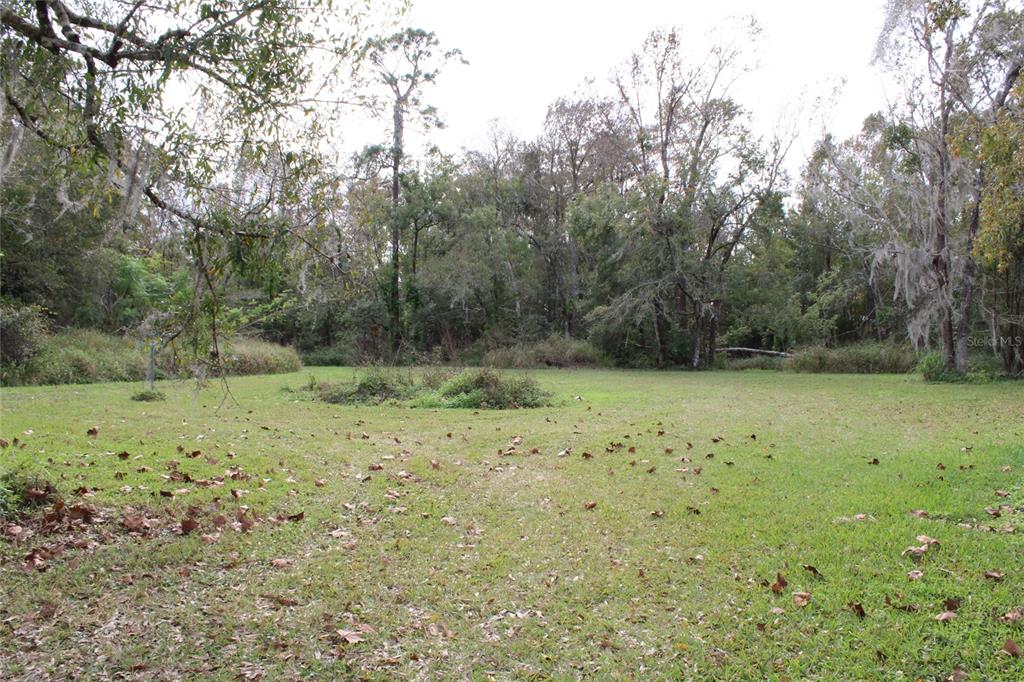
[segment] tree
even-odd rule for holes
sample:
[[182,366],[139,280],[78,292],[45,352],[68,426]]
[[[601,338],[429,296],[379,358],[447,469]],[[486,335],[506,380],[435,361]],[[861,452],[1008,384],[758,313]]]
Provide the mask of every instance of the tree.
[[979,158],[984,161],[987,180],[982,192],[979,210],[979,228],[976,251],[989,282],[988,306],[993,348],[1002,358],[1004,369],[1010,375],[1024,374],[1024,189],[1024,112],[1021,102],[1024,91],[1024,80],[1019,75],[1017,82],[993,123],[982,131]]
[[[3,118],[14,122],[13,140],[24,129],[57,151],[60,162],[68,167],[90,164],[106,174],[106,190],[121,195],[121,224],[129,228],[141,212],[171,218],[166,229],[188,233],[184,239],[194,272],[196,298],[187,322],[211,345],[210,356],[218,359],[218,289],[230,268],[246,269],[249,248],[264,252],[283,232],[300,237],[298,227],[265,212],[268,206],[309,198],[288,190],[302,177],[310,181],[324,170],[316,142],[328,133],[338,102],[324,99],[329,88],[343,90],[358,52],[360,24],[365,6],[339,6],[331,0],[313,0],[300,8],[285,0],[244,0],[210,3],[197,0],[142,2],[49,0],[43,3],[18,0],[1,8],[2,40]],[[240,163],[283,165],[289,183],[268,185],[271,195],[246,195],[246,205],[224,205],[223,176]]]
[[886,24],[878,43],[878,58],[903,79],[904,101],[897,107],[888,144],[908,162],[896,170],[922,210],[910,223],[906,238],[911,247],[928,250],[927,269],[921,272],[922,259],[898,258],[903,282],[926,282],[914,285],[927,295],[918,297],[913,323],[919,328],[937,325],[945,369],[964,373],[968,368],[968,343],[973,319],[977,269],[973,252],[979,226],[979,208],[985,182],[984,166],[970,162],[970,154],[953,146],[959,131],[974,130],[997,115],[1019,73],[1024,55],[1024,36],[1021,13],[1002,0],[971,3],[966,0],[892,0],[888,3]]
[[391,240],[389,308],[391,317],[393,350],[398,351],[402,340],[401,243],[401,227],[398,212],[401,189],[402,164],[405,156],[404,145],[406,118],[410,114],[416,116],[429,125],[442,126],[435,108],[424,103],[422,99],[422,90],[424,86],[435,82],[445,64],[452,61],[464,62],[458,49],[441,51],[439,41],[434,33],[418,29],[407,29],[387,37],[369,39],[362,49],[362,55],[373,68],[378,81],[387,88],[392,116],[391,175]]
[[[724,270],[739,247],[761,201],[769,198],[780,179],[780,166],[789,145],[778,139],[765,145],[748,131],[747,112],[729,96],[732,85],[746,70],[738,44],[715,44],[701,56],[685,56],[678,30],[654,31],[614,79],[621,119],[635,141],[636,187],[644,198],[643,218],[629,243],[636,251],[635,266],[643,283],[632,288],[606,311],[647,310],[652,317],[656,364],[679,361],[683,346],[672,347],[670,339],[687,329],[687,363],[696,368],[712,364],[722,312]],[[756,36],[757,25],[750,25],[749,32]]]

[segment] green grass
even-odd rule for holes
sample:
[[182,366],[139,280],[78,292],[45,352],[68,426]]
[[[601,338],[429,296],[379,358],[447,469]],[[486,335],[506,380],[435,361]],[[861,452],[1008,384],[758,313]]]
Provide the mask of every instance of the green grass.
[[[103,518],[79,532],[0,542],[0,678],[137,677],[233,679],[262,672],[264,679],[310,678],[527,679],[623,678],[818,679],[941,679],[960,667],[978,681],[1024,678],[1024,660],[999,653],[1008,637],[1024,645],[1024,620],[1006,625],[998,616],[1024,604],[1024,511],[990,519],[985,508],[1023,504],[1024,392],[1019,384],[930,385],[913,376],[837,376],[758,372],[672,373],[581,370],[531,372],[554,395],[552,408],[500,411],[333,405],[295,399],[308,374],[327,381],[349,379],[352,370],[316,368],[295,374],[232,379],[233,404],[214,387],[198,393],[187,383],[161,382],[164,403],[134,403],[129,384],[3,389],[2,438],[24,442],[0,454],[2,466],[51,479],[73,501],[93,503]],[[33,546],[83,538],[42,571],[24,569],[23,558]],[[248,533],[226,528],[208,545],[217,512],[232,517],[241,503],[263,519]],[[238,466],[254,478],[211,487],[167,479],[171,459],[193,479],[210,479]],[[119,524],[126,507],[149,511],[152,538],[130,536]],[[940,541],[917,563],[900,554],[922,533]],[[948,625],[934,620],[948,597],[963,601]],[[168,530],[190,512],[201,528],[183,537]],[[781,571],[789,585],[777,596],[768,586]],[[910,613],[885,606],[885,597],[920,609]],[[794,604],[793,591],[812,593],[805,609]],[[272,522],[269,517],[301,513],[303,520]],[[1015,533],[987,532],[977,526],[1014,527]],[[1005,572],[1002,582],[984,579],[987,569]],[[867,618],[855,616],[849,602],[862,603]],[[89,498],[75,496],[77,488],[97,489]],[[906,572],[917,568],[924,578],[909,582]]]

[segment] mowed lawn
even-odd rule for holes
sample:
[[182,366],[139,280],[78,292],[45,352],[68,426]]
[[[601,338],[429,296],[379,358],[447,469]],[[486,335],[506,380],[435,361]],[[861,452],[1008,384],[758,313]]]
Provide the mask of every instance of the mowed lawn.
[[[307,378],[350,379],[354,370],[311,368],[297,374],[232,379],[233,402],[215,385],[197,394],[192,384],[165,382],[166,403],[133,403],[134,384],[2,389],[2,437],[13,443],[0,456],[4,471],[21,466],[54,482],[76,512],[44,529],[39,518],[23,520],[0,541],[0,678],[277,679],[321,678],[418,679],[944,679],[1024,679],[1024,659],[1004,652],[1008,640],[1024,645],[1024,562],[1024,385],[926,385],[916,377],[550,370],[531,373],[554,395],[554,407],[511,411],[433,410],[394,406],[341,407],[296,399]],[[32,550],[64,546],[50,559]]]

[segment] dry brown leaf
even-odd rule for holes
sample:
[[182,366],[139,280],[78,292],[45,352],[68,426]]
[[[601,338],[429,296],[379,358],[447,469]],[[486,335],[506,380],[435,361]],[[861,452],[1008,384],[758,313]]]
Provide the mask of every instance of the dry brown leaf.
[[781,593],[784,588],[788,585],[788,581],[786,579],[781,573],[777,573],[776,581],[771,584],[771,589],[773,593],[777,594]]
[[1024,610],[1018,607],[1011,610],[999,618],[1000,622],[1011,624],[1016,622],[1024,618]]

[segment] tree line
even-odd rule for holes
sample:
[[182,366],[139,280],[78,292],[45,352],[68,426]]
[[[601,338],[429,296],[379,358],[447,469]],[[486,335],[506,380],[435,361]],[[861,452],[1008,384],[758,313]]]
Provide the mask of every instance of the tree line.
[[[723,345],[786,351],[812,344],[891,342],[937,352],[947,372],[966,373],[978,353],[997,357],[1008,375],[1024,373],[1024,109],[1024,13],[1012,1],[894,0],[888,4],[875,61],[900,87],[886,111],[867,113],[861,132],[846,140],[824,134],[795,179],[784,171],[793,136],[756,134],[751,109],[732,95],[736,81],[752,76],[748,46],[756,27],[731,32],[729,40],[696,50],[681,29],[656,29],[609,77],[609,88],[570,93],[550,104],[538,137],[522,140],[495,126],[483,148],[413,155],[405,148],[408,125],[430,130],[443,116],[429,104],[432,85],[445,69],[473,68],[429,31],[406,29],[375,33],[363,6],[261,0],[235,3],[15,2],[3,11],[2,293],[6,300],[44,306],[55,323],[129,331],[216,356],[220,336],[242,328],[305,350],[336,349],[339,362],[454,360],[494,348],[559,336],[584,339],[621,366],[712,367]],[[329,142],[353,105],[378,113],[390,134],[350,159],[338,159]]]

